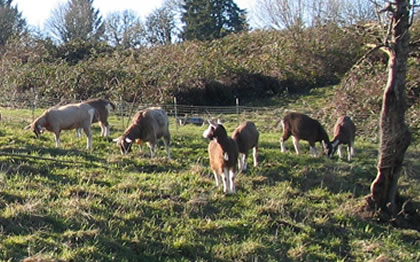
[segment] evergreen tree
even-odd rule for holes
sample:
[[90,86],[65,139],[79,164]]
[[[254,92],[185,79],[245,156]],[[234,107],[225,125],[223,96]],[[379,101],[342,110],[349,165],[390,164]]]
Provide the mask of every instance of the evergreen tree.
[[26,22],[22,15],[18,10],[16,6],[15,7],[11,6],[13,0],[0,0],[0,45],[4,45],[11,36],[17,35],[25,31],[26,26]]
[[235,4],[233,0],[185,0],[183,7],[182,21],[185,25],[183,29],[182,38],[185,40],[191,40],[195,39],[202,40],[209,40],[221,38],[231,33],[240,32],[246,30],[248,26],[246,20],[246,11],[241,9]]

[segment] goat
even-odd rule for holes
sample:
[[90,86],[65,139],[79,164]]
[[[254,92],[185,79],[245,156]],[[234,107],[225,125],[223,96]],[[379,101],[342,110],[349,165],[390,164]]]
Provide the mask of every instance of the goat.
[[334,154],[338,147],[338,154],[341,159],[343,157],[341,149],[343,144],[348,146],[347,147],[348,161],[351,161],[354,154],[354,142],[355,138],[356,128],[353,122],[350,117],[346,116],[341,116],[335,124],[334,129],[334,137],[331,143],[333,150],[332,154]]
[[46,130],[54,133],[55,135],[56,147],[61,147],[60,134],[62,130],[69,130],[73,129],[82,128],[87,136],[87,149],[90,150],[92,146],[91,127],[92,120],[94,119],[96,111],[91,105],[87,104],[78,103],[76,104],[70,104],[62,106],[57,107],[53,107],[44,112],[43,114],[33,121],[33,123],[25,128],[26,129],[31,128],[35,134],[36,138],[39,138],[42,133]]
[[120,148],[121,154],[127,154],[131,149],[132,144],[135,142],[140,145],[143,142],[147,142],[151,152],[151,158],[155,157],[155,147],[158,139],[163,138],[166,149],[168,155],[168,159],[170,159],[170,142],[169,121],[166,112],[159,108],[149,108],[142,111],[136,113],[132,120],[131,124],[125,131],[121,136],[113,140]]
[[291,136],[293,136],[293,142],[295,150],[298,155],[300,154],[299,145],[299,140],[305,140],[309,142],[310,146],[310,150],[315,157],[317,153],[315,146],[315,142],[322,142],[324,149],[329,157],[333,156],[332,155],[332,147],[327,133],[322,126],[317,120],[313,119],[306,115],[301,113],[291,112],[286,115],[281,121],[281,124],[283,129],[283,133],[280,141],[281,145],[281,152],[285,152],[286,150],[284,142]]
[[209,121],[209,126],[203,133],[203,137],[211,140],[208,146],[208,151],[210,163],[210,166],[213,172],[216,182],[216,186],[219,187],[219,177],[223,178],[224,192],[227,193],[236,193],[235,184],[235,177],[237,169],[236,166],[238,158],[239,152],[238,147],[236,143],[232,138],[228,136],[226,131],[222,124]]
[[250,121],[246,121],[237,127],[234,131],[232,135],[233,140],[237,143],[239,151],[239,155],[238,164],[240,172],[241,170],[247,171],[247,160],[249,151],[252,147],[253,151],[253,158],[254,168],[258,165],[257,155],[258,157],[258,147],[259,133],[254,123]]
[[[88,104],[95,108],[96,112],[95,116],[92,121],[92,123],[94,123],[99,122],[101,127],[101,136],[108,137],[110,132],[110,126],[108,122],[108,117],[109,113],[111,110],[115,110],[115,105],[111,102],[107,100],[103,99],[89,99],[91,100],[83,101],[82,104]],[[80,129],[76,129],[76,134],[79,139],[81,135],[81,129],[79,128]]]

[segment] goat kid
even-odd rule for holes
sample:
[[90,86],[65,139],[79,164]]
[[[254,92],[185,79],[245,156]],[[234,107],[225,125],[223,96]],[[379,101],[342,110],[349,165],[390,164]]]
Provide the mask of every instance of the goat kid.
[[210,166],[213,172],[216,182],[216,186],[219,187],[219,179],[221,176],[223,183],[225,193],[236,193],[235,182],[235,176],[237,171],[237,167],[236,167],[238,159],[239,151],[238,147],[235,141],[230,137],[229,138],[225,129],[221,123],[216,123],[212,121],[209,121],[209,126],[203,133],[204,138],[210,139],[208,147],[208,151],[210,163]]
[[155,157],[155,148],[158,139],[163,138],[163,139],[168,156],[168,159],[170,159],[170,144],[169,121],[166,112],[159,108],[149,108],[139,112],[134,116],[131,124],[125,131],[121,136],[113,140],[120,148],[121,154],[127,154],[131,149],[132,144],[135,142],[140,145],[143,142],[147,142],[148,146],[150,149],[152,158]]
[[[108,122],[108,117],[111,110],[115,110],[115,105],[111,102],[109,100],[101,99],[91,99],[86,101],[80,102],[83,104],[88,104],[95,108],[96,112],[95,116],[92,121],[92,123],[100,122],[101,132],[101,136],[106,137],[108,137],[110,133],[110,126]],[[76,129],[76,135],[79,139],[81,136],[81,129],[79,128],[80,129]]]
[[353,122],[349,116],[341,116],[335,124],[334,129],[334,137],[331,143],[333,150],[332,154],[334,154],[338,147],[338,153],[340,160],[343,156],[342,151],[342,145],[347,145],[347,151],[348,161],[351,161],[354,154],[354,143],[356,131],[356,128]]
[[281,153],[286,151],[285,145],[285,141],[291,136],[293,137],[293,142],[295,150],[298,155],[300,154],[299,145],[299,140],[303,140],[308,141],[310,145],[310,149],[311,153],[315,156],[317,155],[317,151],[315,147],[315,142],[321,142],[323,146],[325,152],[330,158],[332,155],[332,147],[327,133],[322,126],[317,120],[313,119],[306,115],[301,113],[292,112],[288,114],[281,120],[281,124],[283,129],[283,133],[280,141],[281,145]]
[[45,129],[46,130],[54,133],[55,135],[56,147],[61,147],[60,134],[62,130],[68,130],[80,128],[84,131],[87,137],[87,148],[89,151],[92,147],[91,126],[92,120],[95,116],[95,108],[87,104],[78,103],[76,104],[70,104],[58,107],[54,107],[49,109],[36,119],[35,119],[33,123],[25,128],[26,129],[31,128],[38,139]]
[[253,150],[253,163],[255,168],[258,164],[258,149],[259,133],[254,123],[250,121],[246,121],[237,127],[234,131],[232,135],[233,140],[237,143],[239,151],[239,156],[238,163],[239,171],[247,171],[247,160],[250,148]]

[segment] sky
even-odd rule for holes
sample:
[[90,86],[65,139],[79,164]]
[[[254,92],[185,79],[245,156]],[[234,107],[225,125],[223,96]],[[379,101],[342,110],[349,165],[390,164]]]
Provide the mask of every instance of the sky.
[[[18,9],[26,20],[28,24],[42,29],[46,20],[48,19],[52,11],[61,4],[65,3],[69,0],[16,0],[12,3],[18,6]],[[102,16],[106,17],[108,13],[115,11],[120,11],[128,9],[134,10],[139,16],[143,18],[149,14],[152,10],[161,6],[164,0],[116,0],[118,1],[110,0],[94,0],[93,4],[95,8],[99,9]],[[235,0],[235,3],[242,9],[246,9],[250,12],[256,0]]]

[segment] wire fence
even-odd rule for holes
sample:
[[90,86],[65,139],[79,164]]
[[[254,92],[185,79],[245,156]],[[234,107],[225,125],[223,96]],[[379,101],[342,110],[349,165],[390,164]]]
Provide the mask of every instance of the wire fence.
[[[313,108],[310,104],[290,105],[287,107],[271,106],[257,107],[243,106],[237,98],[234,106],[199,106],[183,105],[177,104],[176,99],[170,104],[144,104],[136,102],[127,102],[122,99],[112,101],[116,108],[112,115],[116,115],[120,124],[119,128],[124,130],[129,124],[133,115],[137,112],[149,107],[160,107],[164,109],[175,124],[176,128],[187,123],[191,120],[193,124],[199,124],[204,123],[209,119],[220,119],[225,123],[236,125],[243,121],[248,120],[258,123],[258,127],[262,132],[279,131],[278,122],[288,111],[295,111],[304,113],[320,121],[327,131],[332,135],[332,129],[337,117],[334,113],[332,108]],[[28,124],[34,120],[43,110],[55,106],[78,102],[82,102],[75,100],[43,99],[35,95],[25,97],[21,96],[12,98],[0,97],[0,116],[11,121],[16,121]],[[356,123],[358,136],[364,137],[374,142],[379,141],[379,134],[378,130],[379,124],[379,119],[378,115],[367,111],[365,115],[352,116],[354,122]],[[407,115],[407,120],[412,123],[412,132],[417,141],[419,136],[418,116],[415,111]],[[30,118],[27,114],[18,115],[10,113],[10,111],[23,109],[29,111]]]
[[[265,123],[261,128],[266,130],[274,128],[275,124],[288,109],[279,107],[252,107],[240,105],[239,100],[236,100],[236,106],[201,106],[181,105],[176,103],[176,98],[173,104],[145,104],[125,101],[121,99],[117,101],[112,101],[115,106],[114,114],[118,117],[121,124],[122,129],[128,126],[133,115],[137,112],[150,107],[161,107],[166,111],[169,117],[173,118],[177,126],[190,123],[189,120],[195,120],[191,123],[196,124],[204,123],[207,119],[220,119],[224,122],[240,122],[246,120],[252,120]],[[13,118],[17,121],[22,121],[31,122],[44,110],[51,107],[73,103],[82,101],[70,100],[48,99],[40,99],[36,96],[34,97],[22,97],[11,99],[0,98],[0,114],[7,118],[8,111],[13,110],[25,110],[30,111],[31,119],[26,115],[19,116],[13,115]],[[295,108],[293,109],[310,114],[309,110],[304,108],[300,109]]]

